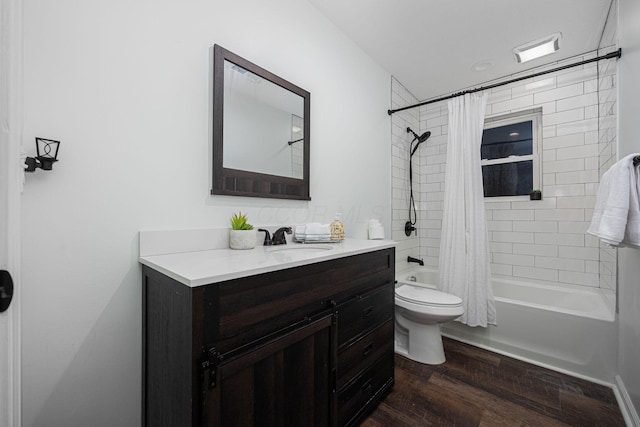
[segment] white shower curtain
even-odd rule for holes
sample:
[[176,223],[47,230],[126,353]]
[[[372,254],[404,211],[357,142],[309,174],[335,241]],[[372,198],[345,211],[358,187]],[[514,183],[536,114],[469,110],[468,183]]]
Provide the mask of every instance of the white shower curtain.
[[487,98],[487,94],[482,94],[468,94],[454,98],[448,102],[449,115],[443,219],[439,263],[438,289],[459,296],[463,301],[465,312],[458,320],[470,326],[485,326],[496,323],[496,312],[491,283],[490,258],[484,204],[484,198],[480,151]]

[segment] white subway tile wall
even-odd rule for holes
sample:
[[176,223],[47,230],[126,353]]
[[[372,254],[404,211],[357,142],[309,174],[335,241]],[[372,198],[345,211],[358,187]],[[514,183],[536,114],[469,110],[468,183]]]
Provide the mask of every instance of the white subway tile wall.
[[[598,139],[598,177],[602,176],[617,160],[617,129],[616,104],[617,100],[616,81],[616,61],[598,61],[598,116],[599,120]],[[616,275],[617,267],[617,250],[599,242],[599,253],[600,257],[598,265],[599,281],[599,287],[608,289],[615,290],[617,279]],[[617,2],[612,2],[600,43],[598,54],[602,55],[616,50],[617,34]]]
[[[420,131],[419,109],[411,109],[392,114],[391,139],[392,171],[392,239],[398,243],[396,249],[396,271],[402,271],[408,267],[407,256],[421,257],[419,238],[414,235],[407,237],[404,232],[404,226],[409,217],[409,146],[411,139],[406,130],[409,126],[416,132]],[[419,102],[405,87],[392,77],[391,109],[395,109]],[[420,173],[421,166],[420,162],[427,158],[415,155],[413,161],[414,198],[417,210],[421,208],[420,203],[423,197],[421,186],[423,182],[423,178]],[[427,231],[425,217],[421,215],[418,222],[423,228],[418,230],[418,235],[422,235]],[[422,144],[419,150],[426,150],[427,144]],[[437,228],[432,226],[432,230]]]
[[[542,172],[543,201],[531,201],[526,197],[497,198],[485,201],[490,245],[492,274],[543,282],[615,289],[616,250],[600,245],[599,240],[585,233],[590,222],[600,176],[616,160],[615,143],[615,60],[605,60],[492,89],[487,106],[487,118],[540,107],[543,111]],[[400,242],[397,269],[407,268],[406,255],[419,256],[430,266],[438,267],[444,188],[444,178],[447,144],[448,104],[444,101],[392,115],[393,131],[392,140],[394,160],[394,223],[393,238]],[[404,226],[408,213],[408,145],[410,140],[406,134],[406,126],[418,127],[420,132],[431,131],[432,136],[414,157],[414,196],[419,207],[418,238],[404,236]],[[394,78],[392,98],[393,108],[418,102]],[[569,61],[574,62],[596,56],[589,54]],[[564,65],[567,61],[549,67]]]

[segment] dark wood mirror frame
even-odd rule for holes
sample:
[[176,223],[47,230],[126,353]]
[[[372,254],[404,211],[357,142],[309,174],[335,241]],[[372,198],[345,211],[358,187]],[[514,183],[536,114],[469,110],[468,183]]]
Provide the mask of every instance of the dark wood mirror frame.
[[[311,200],[309,190],[310,140],[310,93],[218,45],[214,45],[213,96],[213,132],[212,195],[226,195],[303,200]],[[299,179],[223,167],[224,134],[223,130],[224,112],[224,64],[225,60],[237,65],[277,85],[302,97],[304,101],[304,130],[303,179]]]

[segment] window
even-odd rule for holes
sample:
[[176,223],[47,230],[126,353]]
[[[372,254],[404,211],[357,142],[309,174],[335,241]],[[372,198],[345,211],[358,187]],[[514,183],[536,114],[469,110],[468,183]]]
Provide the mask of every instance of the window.
[[485,120],[481,149],[484,197],[522,196],[527,195],[534,189],[540,187],[540,163],[538,153],[540,145],[542,108],[493,118]]

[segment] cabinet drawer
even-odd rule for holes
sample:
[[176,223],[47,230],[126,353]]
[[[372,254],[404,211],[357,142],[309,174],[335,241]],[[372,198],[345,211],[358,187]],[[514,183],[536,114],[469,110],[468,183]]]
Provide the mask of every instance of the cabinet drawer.
[[394,305],[393,296],[393,287],[390,283],[372,291],[352,299],[338,306],[338,341],[339,351],[341,351],[349,344],[354,341],[363,333],[388,320],[393,318],[393,309]]
[[367,334],[347,348],[338,356],[338,373],[337,388],[339,390],[353,378],[385,354],[393,354],[394,326],[392,319]]
[[374,404],[378,402],[393,383],[393,354],[385,356],[377,361],[366,371],[343,391],[338,396],[338,426],[351,425],[354,421],[359,420],[361,416],[369,412]]
[[204,291],[204,326],[205,342],[210,343],[216,342],[220,353],[239,347],[297,321],[331,308],[334,301],[339,304],[352,299],[354,295],[365,293],[393,281],[393,250],[382,250],[374,252],[283,270],[223,282],[207,286]]

